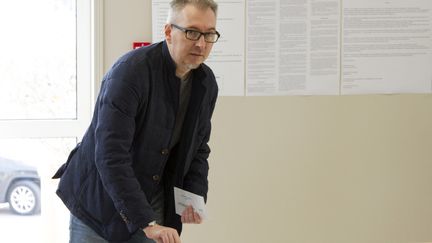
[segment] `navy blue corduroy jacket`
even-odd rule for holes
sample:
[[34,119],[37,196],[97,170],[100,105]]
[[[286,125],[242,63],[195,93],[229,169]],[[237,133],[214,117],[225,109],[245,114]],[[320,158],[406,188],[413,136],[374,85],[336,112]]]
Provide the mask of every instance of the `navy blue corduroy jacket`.
[[[175,153],[169,149],[170,142],[174,129],[179,100],[179,89],[180,81],[175,75],[175,65],[169,53],[166,42],[162,42],[134,50],[121,57],[104,77],[91,123],[81,142],[70,154],[68,159],[52,178],[60,178],[57,193],[72,214],[88,225],[104,238],[112,242],[128,240],[134,232],[145,227],[156,218],[149,204],[155,189],[162,180],[165,191],[165,224],[175,228],[181,233],[181,220],[174,210],[173,187],[176,186],[206,197],[208,189],[207,177],[209,168],[207,160],[210,150],[207,144],[210,136],[211,124],[210,120],[214,109],[218,90],[215,78],[210,68],[203,64],[193,71],[192,91],[184,122],[181,139]],[[168,160],[175,160],[171,173],[164,173]]]

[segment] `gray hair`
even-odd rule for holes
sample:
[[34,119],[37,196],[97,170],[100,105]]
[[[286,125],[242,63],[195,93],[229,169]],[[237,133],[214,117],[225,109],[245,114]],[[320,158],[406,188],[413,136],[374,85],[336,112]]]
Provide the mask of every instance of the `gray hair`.
[[167,22],[168,23],[173,23],[177,17],[179,12],[185,7],[190,4],[200,9],[205,10],[209,8],[214,12],[215,16],[217,16],[217,14],[218,4],[213,0],[172,0],[170,3],[170,8],[168,13]]

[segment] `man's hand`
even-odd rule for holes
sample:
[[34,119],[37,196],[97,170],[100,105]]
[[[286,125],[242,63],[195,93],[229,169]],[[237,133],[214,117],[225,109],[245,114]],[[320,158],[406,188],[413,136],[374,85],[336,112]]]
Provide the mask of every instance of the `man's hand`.
[[181,218],[181,222],[184,223],[199,224],[203,221],[202,220],[199,214],[195,212],[192,206],[188,206],[183,212]]
[[144,228],[144,232],[147,238],[149,238],[157,242],[158,243],[181,243],[180,238],[177,231],[176,230],[172,228],[159,225],[155,224],[157,225],[151,226],[147,226],[149,227]]

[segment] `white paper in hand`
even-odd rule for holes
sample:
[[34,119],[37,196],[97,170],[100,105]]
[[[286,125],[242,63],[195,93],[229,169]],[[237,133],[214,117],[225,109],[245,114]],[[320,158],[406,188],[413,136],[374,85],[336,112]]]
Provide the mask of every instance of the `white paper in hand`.
[[182,213],[186,208],[187,207],[191,205],[194,209],[194,211],[198,213],[203,220],[207,218],[207,214],[205,209],[205,205],[204,198],[201,196],[184,190],[176,187],[174,187],[175,208],[176,212],[178,215],[182,215]]

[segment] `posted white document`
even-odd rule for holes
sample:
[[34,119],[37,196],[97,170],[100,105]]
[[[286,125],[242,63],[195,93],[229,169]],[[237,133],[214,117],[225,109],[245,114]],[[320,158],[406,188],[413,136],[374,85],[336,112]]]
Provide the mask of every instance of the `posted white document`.
[[271,95],[332,95],[339,94],[340,64],[340,0],[287,1],[283,0],[247,0],[246,41],[246,95],[250,96]]
[[430,93],[432,85],[432,5],[430,0],[413,0],[409,1],[401,0],[345,0],[343,12],[344,25],[343,30],[342,69],[341,94],[400,93]]
[[191,205],[194,209],[194,211],[198,213],[202,219],[206,219],[207,217],[205,206],[204,198],[201,196],[184,190],[176,187],[174,187],[175,211],[176,210],[177,215],[182,215],[182,213],[187,207]]

